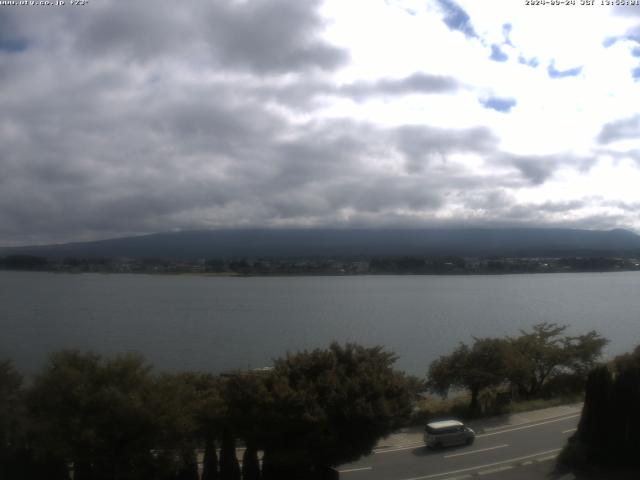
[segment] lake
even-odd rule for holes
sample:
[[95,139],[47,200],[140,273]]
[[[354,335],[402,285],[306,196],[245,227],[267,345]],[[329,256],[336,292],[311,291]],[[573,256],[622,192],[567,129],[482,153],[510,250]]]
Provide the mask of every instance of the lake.
[[640,272],[482,276],[354,276],[332,277],[226,277],[107,274],[66,274],[4,271],[0,273],[0,358],[9,357],[26,373],[39,370],[49,352],[64,348],[92,349],[101,353],[140,352],[157,368],[168,370],[206,370],[216,372],[269,365],[272,359],[291,351],[327,346],[331,341],[353,341],[368,345],[382,344],[399,356],[396,366],[410,373],[424,376],[430,362],[473,336],[498,336],[514,334],[544,320],[569,325],[571,335],[595,329],[611,341],[606,355],[622,353],[640,343]]

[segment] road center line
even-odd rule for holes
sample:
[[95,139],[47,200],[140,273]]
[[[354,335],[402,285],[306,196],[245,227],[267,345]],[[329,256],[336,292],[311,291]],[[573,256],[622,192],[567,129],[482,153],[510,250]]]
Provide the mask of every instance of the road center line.
[[492,467],[516,462],[527,459],[559,452],[561,448],[549,450],[528,455],[488,464],[475,466],[452,471],[433,474],[417,477],[412,477],[403,480],[423,480],[457,474],[460,473],[484,469]]
[[499,445],[482,449],[475,450],[447,455],[445,455],[444,458],[450,458],[477,453],[484,452],[501,448],[504,448],[510,446],[507,444],[502,444],[504,445]]
[[485,433],[476,435],[476,438],[478,438],[496,435],[524,429],[532,428],[543,425],[575,418],[580,416],[580,414],[575,414],[570,416],[559,418],[537,423],[508,429],[489,433]]
[[562,431],[563,435],[564,434],[576,431],[578,429],[576,428],[573,428],[569,429]]
[[355,468],[342,470],[338,470],[339,473],[347,473],[361,471],[372,470],[372,467],[363,467],[361,468]]

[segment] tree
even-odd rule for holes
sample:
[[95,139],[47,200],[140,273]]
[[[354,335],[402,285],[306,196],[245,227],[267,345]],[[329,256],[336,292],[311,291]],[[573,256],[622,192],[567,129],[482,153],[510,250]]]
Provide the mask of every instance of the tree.
[[245,450],[243,455],[242,470],[242,476],[243,480],[259,480],[260,476],[260,467],[258,458],[257,454],[257,450],[253,442],[248,442]]
[[546,381],[561,372],[570,372],[585,379],[588,372],[596,363],[608,341],[593,330],[582,336],[561,336],[568,327],[552,323],[544,322],[533,326],[530,332],[522,330],[520,336],[509,339],[513,347],[509,377],[520,393],[530,397],[538,395]]
[[25,468],[26,443],[25,438],[25,418],[22,403],[22,387],[23,379],[14,366],[9,360],[0,361],[0,478],[17,478],[20,470]]
[[505,339],[487,338],[475,338],[471,346],[461,343],[451,354],[442,356],[431,364],[428,375],[430,388],[435,392],[446,395],[452,387],[467,388],[471,394],[470,408],[473,412],[479,410],[479,394],[483,389],[500,385],[506,381],[508,376],[510,355],[511,351],[509,343]]
[[257,421],[265,435],[258,446],[264,449],[263,478],[311,478],[327,467],[354,460],[371,452],[378,439],[394,431],[410,415],[412,402],[410,383],[404,374],[394,370],[392,366],[396,359],[395,355],[377,347],[368,348],[353,344],[340,345],[334,342],[328,349],[299,352],[276,360],[273,371],[263,379],[265,391],[263,414]]
[[[640,412],[637,407],[640,403],[640,363],[637,356],[640,351],[638,347],[634,353],[617,357],[612,364],[613,372],[606,366],[600,366],[591,370],[586,384],[585,401],[577,432],[570,440],[561,458],[570,465],[581,466],[585,464],[606,465],[610,467],[640,467],[640,441],[637,432],[640,427]],[[611,472],[611,478],[616,477],[615,472]]]
[[52,355],[43,373],[37,377],[29,394],[29,409],[34,425],[38,449],[57,458],[63,458],[75,465],[74,479],[134,479],[147,477],[154,464],[152,449],[157,447],[156,441],[161,435],[157,427],[157,412],[153,411],[154,381],[150,367],[137,355],[124,355],[108,361],[95,354],[72,351],[64,351]]
[[240,480],[241,476],[240,468],[236,453],[236,441],[231,432],[228,428],[223,431],[221,452],[220,453],[220,480]]
[[585,400],[578,428],[577,435],[581,441],[590,446],[589,456],[591,457],[600,455],[608,449],[609,441],[609,427],[611,419],[610,403],[613,379],[611,373],[607,367],[603,365],[593,369],[589,374],[586,384],[585,395]]
[[216,451],[215,440],[212,436],[208,436],[205,441],[205,448],[203,462],[203,469],[202,476],[201,480],[218,480],[219,477],[218,472],[218,461]]

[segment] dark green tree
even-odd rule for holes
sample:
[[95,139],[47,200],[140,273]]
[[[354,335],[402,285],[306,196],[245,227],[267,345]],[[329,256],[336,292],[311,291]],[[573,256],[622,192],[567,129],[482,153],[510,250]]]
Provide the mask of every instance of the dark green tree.
[[236,452],[236,441],[230,429],[226,427],[223,431],[222,439],[222,443],[220,455],[220,480],[240,480],[241,476],[241,472]]
[[311,478],[328,467],[355,460],[371,452],[378,439],[392,432],[406,420],[411,412],[412,400],[411,383],[404,374],[392,369],[396,356],[380,347],[368,348],[353,344],[340,345],[334,342],[328,349],[294,353],[275,361],[273,372],[263,380],[267,393],[260,424],[266,434],[260,446],[264,449],[263,478]]
[[612,413],[610,409],[613,379],[611,373],[607,367],[603,365],[593,369],[588,376],[585,391],[585,399],[577,435],[580,441],[589,446],[588,456],[593,457],[602,456],[609,449],[610,435],[610,425]]
[[25,414],[23,406],[23,392],[22,387],[23,377],[15,368],[12,362],[8,360],[0,361],[0,478],[20,478],[29,466],[29,453],[27,449]]
[[475,411],[479,410],[479,395],[482,389],[498,386],[507,381],[512,350],[509,342],[504,339],[484,338],[475,338],[471,346],[461,343],[451,354],[442,356],[431,364],[428,375],[428,382],[431,389],[440,394],[446,395],[451,387],[464,388],[471,392],[470,410]]
[[254,443],[252,442],[248,442],[245,450],[243,455],[242,470],[242,480],[260,480],[260,467],[258,457],[258,452]]
[[546,382],[555,375],[568,372],[581,377],[585,380],[588,372],[596,363],[608,341],[593,330],[582,336],[562,336],[568,326],[559,325],[554,323],[543,322],[532,327],[531,331],[521,330],[521,336],[509,339],[513,347],[511,359],[509,376],[512,383],[517,389],[519,393],[529,397],[537,396]]
[[72,351],[64,351],[52,355],[43,373],[37,377],[29,393],[29,406],[37,449],[54,458],[63,458],[75,466],[75,479],[131,479],[144,478],[152,468],[154,460],[152,452],[160,435],[153,399],[156,393],[154,380],[149,366],[139,356],[127,355],[106,360],[95,354]]
[[214,437],[211,435],[205,439],[205,447],[203,461],[203,471],[201,480],[218,480],[219,476],[218,471],[218,462]]
[[194,450],[189,449],[182,452],[181,456],[181,460],[177,476],[177,480],[199,480],[197,460],[196,455]]

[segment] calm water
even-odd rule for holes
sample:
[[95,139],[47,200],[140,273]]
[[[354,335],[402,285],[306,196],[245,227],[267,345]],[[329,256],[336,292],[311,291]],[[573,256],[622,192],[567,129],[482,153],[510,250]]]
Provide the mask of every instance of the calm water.
[[397,366],[413,374],[424,374],[430,361],[473,336],[497,336],[512,334],[543,320],[571,325],[571,334],[595,329],[611,340],[606,354],[616,355],[640,343],[640,273],[566,274],[490,276],[376,276],[338,277],[220,278],[216,277],[29,273],[0,272],[0,357],[11,357],[24,371],[35,371],[42,365],[48,352],[63,348],[91,349],[104,353],[139,351],[158,368],[173,370],[189,369],[214,371],[263,366],[287,351],[326,346],[333,340],[385,345],[400,356]]

